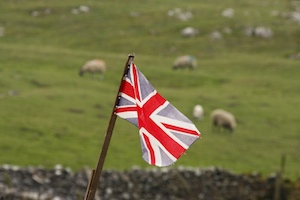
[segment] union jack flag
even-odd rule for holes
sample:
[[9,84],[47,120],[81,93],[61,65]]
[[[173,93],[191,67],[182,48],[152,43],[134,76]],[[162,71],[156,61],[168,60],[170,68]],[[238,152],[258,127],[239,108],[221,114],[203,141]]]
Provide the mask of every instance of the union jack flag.
[[150,164],[162,167],[171,165],[188,149],[190,145],[196,141],[201,135],[194,124],[185,116],[159,94],[135,65],[132,60],[128,65],[127,70],[121,84],[117,104],[115,110],[116,115],[127,120],[139,128],[139,132],[142,149],[142,156],[144,160]]

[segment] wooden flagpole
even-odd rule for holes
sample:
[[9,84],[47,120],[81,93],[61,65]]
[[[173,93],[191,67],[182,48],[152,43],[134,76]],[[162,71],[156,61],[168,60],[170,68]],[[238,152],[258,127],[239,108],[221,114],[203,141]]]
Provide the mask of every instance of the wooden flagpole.
[[111,116],[107,130],[104,142],[103,143],[101,152],[99,158],[98,163],[95,170],[94,169],[88,184],[84,200],[94,200],[96,191],[97,191],[98,185],[99,181],[100,183],[100,178],[106,156],[113,131],[117,116],[115,113],[115,108],[118,101],[118,98],[119,92],[121,88],[122,82],[128,67],[129,62],[133,61],[135,55],[133,54],[128,54],[128,59],[125,65],[123,74],[121,80],[118,92],[116,97],[114,106],[112,111]]

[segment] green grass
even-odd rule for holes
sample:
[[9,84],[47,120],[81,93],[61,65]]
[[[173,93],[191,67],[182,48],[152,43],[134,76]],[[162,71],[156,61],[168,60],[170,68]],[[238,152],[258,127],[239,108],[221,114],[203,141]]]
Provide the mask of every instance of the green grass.
[[[108,124],[123,68],[129,53],[136,53],[135,63],[156,89],[163,96],[195,123],[204,138],[195,142],[173,167],[182,165],[196,167],[219,166],[238,172],[249,172],[256,171],[266,175],[278,170],[281,156],[286,154],[287,160],[285,168],[287,177],[294,179],[300,176],[300,134],[299,116],[300,104],[299,60],[288,60],[287,55],[299,52],[299,41],[300,27],[286,18],[270,15],[271,11],[276,10],[282,13],[292,11],[287,1],[256,0],[250,1],[198,1],[194,0],[182,1],[133,1],[126,2],[115,0],[106,2],[91,0],[85,2],[92,10],[88,13],[72,14],[71,9],[83,4],[82,1],[27,1],[5,0],[0,2],[0,26],[5,27],[5,35],[0,38],[0,164],[33,165],[43,165],[50,168],[59,163],[77,170],[85,166],[94,167],[97,162]],[[121,170],[130,168],[134,165],[149,167],[142,159],[138,130],[125,120],[118,117],[104,167]],[[233,135],[212,132],[209,114],[214,108],[223,108],[234,113],[238,120],[238,127]],[[86,60],[96,57],[102,58],[107,62],[108,70],[103,81],[78,76],[78,69]],[[184,54],[192,54],[198,58],[198,67],[194,72],[184,71],[172,71],[171,66],[175,57]],[[270,27],[274,32],[274,37],[270,39],[255,38],[244,35],[244,27],[256,25]],[[193,19],[184,22],[168,16],[166,12],[177,7],[193,13]],[[195,104],[203,104],[206,116],[202,122],[193,120],[191,112]],[[222,31],[226,27],[232,28],[232,34],[224,35],[223,41],[210,41],[209,34],[214,30]],[[181,38],[180,31],[187,26],[199,28],[200,34],[193,38]],[[29,13],[35,10],[43,10],[51,7],[52,14],[33,18]],[[235,15],[232,19],[221,17],[221,11],[229,7],[235,8]],[[8,91],[17,91],[18,95],[10,96]],[[140,17],[132,17],[131,12],[138,12]]]

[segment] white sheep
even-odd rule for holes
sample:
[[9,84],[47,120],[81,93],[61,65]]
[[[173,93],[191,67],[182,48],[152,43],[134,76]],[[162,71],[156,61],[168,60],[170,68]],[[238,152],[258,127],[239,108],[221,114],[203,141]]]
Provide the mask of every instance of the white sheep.
[[219,128],[219,130],[224,128],[225,129],[229,130],[232,134],[237,125],[236,123],[236,119],[235,119],[234,115],[229,112],[222,109],[215,109],[217,110],[212,111],[211,115],[212,123],[213,126]]
[[104,74],[106,70],[106,64],[103,60],[99,59],[93,59],[88,61],[81,67],[79,71],[79,75],[82,76],[86,73],[88,73],[92,75],[97,74],[99,74],[99,78],[102,79]]
[[204,110],[202,106],[198,104],[194,106],[193,111],[193,117],[198,120],[202,120],[204,116]]
[[197,61],[195,57],[188,55],[183,55],[185,56],[181,56],[176,59],[173,65],[173,69],[176,70],[174,69],[179,69],[188,68],[192,70],[196,68],[197,64]]
[[184,37],[193,37],[197,35],[198,33],[199,35],[199,30],[195,28],[191,27],[187,27],[185,28],[181,31],[181,35]]

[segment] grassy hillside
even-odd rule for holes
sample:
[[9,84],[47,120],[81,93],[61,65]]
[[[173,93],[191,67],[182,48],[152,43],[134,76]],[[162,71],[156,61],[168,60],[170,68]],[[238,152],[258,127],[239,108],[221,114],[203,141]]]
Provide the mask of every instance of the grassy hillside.
[[[293,179],[300,176],[300,134],[299,116],[300,104],[299,60],[288,59],[289,55],[299,52],[300,26],[286,15],[296,9],[292,1],[279,0],[225,1],[176,1],[172,0],[160,1],[98,1],[94,0],[82,1],[39,1],[5,0],[0,2],[0,27],[3,33],[0,38],[0,164],[33,165],[42,165],[52,168],[57,162],[75,170],[87,166],[94,167],[97,162],[125,62],[129,53],[136,53],[135,63],[157,90],[163,96],[188,117],[193,120],[203,136],[203,140],[198,140],[176,163],[174,167],[182,165],[197,167],[218,166],[238,172],[249,172],[256,171],[266,175],[278,170],[281,155],[287,155],[286,175]],[[127,169],[134,165],[149,167],[142,159],[138,130],[128,122],[118,117],[104,168]],[[233,135],[212,132],[209,114],[214,108],[223,108],[235,114],[238,120],[238,127]],[[78,77],[78,68],[87,60],[96,57],[102,58],[107,62],[108,70],[103,81],[87,77]],[[186,71],[172,71],[171,66],[175,58],[183,54],[192,54],[198,58],[198,67],[194,72]],[[245,34],[245,28],[257,26],[268,27],[274,32],[271,38],[252,37]],[[203,121],[197,121],[192,118],[192,109],[195,104],[203,105],[206,115]],[[180,8],[182,12],[192,12],[192,17],[186,21],[182,21],[173,16],[169,16],[168,11]],[[199,34],[190,38],[181,37],[180,30],[189,26],[199,29]],[[78,9],[81,4],[89,7],[89,12],[72,13],[72,9]],[[221,16],[226,8],[234,8],[234,15],[230,18]],[[222,34],[223,38],[218,40],[211,39],[210,35],[214,30]]]

